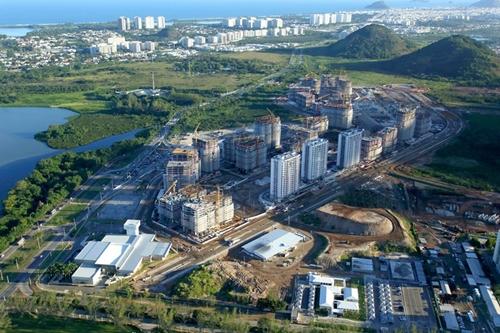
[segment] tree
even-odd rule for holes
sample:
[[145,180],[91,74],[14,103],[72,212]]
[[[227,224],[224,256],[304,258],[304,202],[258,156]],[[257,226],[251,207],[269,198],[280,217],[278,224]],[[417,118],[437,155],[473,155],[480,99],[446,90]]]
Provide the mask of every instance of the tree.
[[12,325],[11,320],[9,316],[9,314],[7,310],[4,302],[3,302],[1,303],[0,304],[0,333],[3,333],[7,331]]

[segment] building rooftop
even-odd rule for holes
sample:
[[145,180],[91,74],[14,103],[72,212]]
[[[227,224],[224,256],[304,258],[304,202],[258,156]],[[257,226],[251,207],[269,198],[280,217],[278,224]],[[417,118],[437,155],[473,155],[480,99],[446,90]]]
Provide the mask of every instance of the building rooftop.
[[280,229],[276,229],[248,243],[242,247],[245,252],[262,260],[267,260],[276,255],[288,251],[300,242],[304,240],[304,236]]
[[[138,268],[144,258],[151,258],[164,259],[168,254],[171,247],[170,243],[155,242],[155,234],[140,234],[117,235],[107,235],[100,241],[89,241],[79,254],[75,258],[75,262],[81,264],[78,274],[86,275],[91,274],[90,267],[104,268],[115,271],[118,275],[128,275],[134,273]],[[137,233],[140,222],[138,220],[129,220],[124,224],[124,228],[130,233],[130,227],[137,228]]]

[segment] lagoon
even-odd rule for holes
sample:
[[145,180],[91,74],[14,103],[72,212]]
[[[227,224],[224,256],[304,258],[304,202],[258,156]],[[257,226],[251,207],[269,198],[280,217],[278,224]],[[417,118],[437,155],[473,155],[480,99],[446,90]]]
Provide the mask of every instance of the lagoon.
[[[65,109],[36,107],[4,107],[0,109],[0,201],[4,199],[9,191],[15,184],[19,180],[29,175],[36,165],[42,159],[50,157],[65,151],[53,149],[41,142],[35,140],[34,135],[39,132],[46,130],[50,125],[61,124],[65,123],[69,117],[77,115],[76,113]],[[81,152],[94,150],[111,146],[115,142],[133,138],[139,130],[135,130],[123,134],[112,136],[71,150]]]

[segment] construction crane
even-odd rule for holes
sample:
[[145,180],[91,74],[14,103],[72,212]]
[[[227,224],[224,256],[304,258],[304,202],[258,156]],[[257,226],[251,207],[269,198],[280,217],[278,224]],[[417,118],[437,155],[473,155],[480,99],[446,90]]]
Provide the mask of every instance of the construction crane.
[[171,185],[170,185],[165,193],[175,192],[176,190],[177,180],[174,180]]
[[266,108],[266,109],[270,115],[274,118],[276,118],[276,117],[272,111],[268,108]]
[[194,130],[193,135],[193,136],[195,140],[198,140],[199,136],[198,130],[201,124],[202,123],[198,123],[198,124]]

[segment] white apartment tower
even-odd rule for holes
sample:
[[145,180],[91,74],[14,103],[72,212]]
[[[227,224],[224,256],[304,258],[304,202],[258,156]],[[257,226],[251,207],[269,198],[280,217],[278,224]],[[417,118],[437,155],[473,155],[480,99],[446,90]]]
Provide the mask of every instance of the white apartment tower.
[[155,21],[154,17],[150,16],[146,16],[144,20],[144,29],[151,30],[155,28]]
[[142,30],[143,27],[142,18],[137,16],[135,17],[134,18],[134,28],[137,30]]
[[301,177],[304,181],[309,182],[318,179],[326,174],[327,169],[328,147],[328,140],[320,138],[315,138],[317,139],[308,140],[304,143],[302,148],[301,171]]
[[158,16],[157,19],[157,28],[160,29],[165,29],[166,25],[166,20],[164,16]]
[[271,171],[270,194],[270,199],[279,202],[298,191],[300,184],[300,157],[301,155],[295,152],[288,152],[283,154],[273,157],[271,161]]
[[353,129],[341,132],[338,137],[337,162],[337,168],[342,169],[352,167],[360,162],[361,150],[361,145],[363,130],[361,129]]
[[123,16],[118,18],[118,29],[121,31],[127,31],[128,29],[128,23],[127,25],[128,18]]

